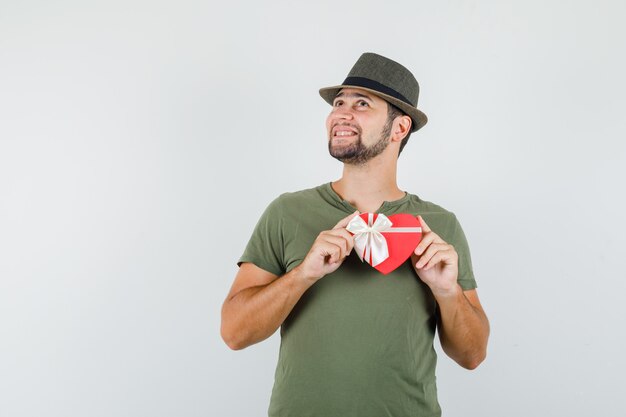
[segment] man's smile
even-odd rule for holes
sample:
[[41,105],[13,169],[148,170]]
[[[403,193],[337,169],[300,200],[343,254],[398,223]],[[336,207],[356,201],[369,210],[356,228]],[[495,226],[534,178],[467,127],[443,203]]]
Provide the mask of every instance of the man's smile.
[[355,136],[359,134],[358,129],[343,125],[338,125],[333,127],[331,133],[333,137],[344,137]]

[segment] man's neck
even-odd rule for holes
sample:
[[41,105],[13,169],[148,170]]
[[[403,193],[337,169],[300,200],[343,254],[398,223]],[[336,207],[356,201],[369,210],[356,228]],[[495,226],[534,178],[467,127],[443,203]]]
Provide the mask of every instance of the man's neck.
[[343,174],[341,179],[332,183],[332,187],[338,195],[356,208],[362,213],[369,212],[374,212],[380,208],[384,201],[393,201],[404,197],[405,193],[398,188],[396,179],[397,159],[391,161],[376,157],[363,165],[352,165],[344,164]]

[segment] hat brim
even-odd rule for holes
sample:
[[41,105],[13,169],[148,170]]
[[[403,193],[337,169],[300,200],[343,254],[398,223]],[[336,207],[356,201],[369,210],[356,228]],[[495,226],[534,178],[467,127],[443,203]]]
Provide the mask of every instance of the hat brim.
[[378,91],[360,86],[346,85],[337,85],[339,86],[334,86],[322,88],[318,91],[320,95],[328,104],[332,105],[335,98],[341,89],[350,88],[360,89],[371,93],[387,101],[397,107],[409,116],[412,120],[411,132],[414,132],[418,130],[426,124],[428,120],[427,116],[421,111],[411,105],[404,102],[392,96],[382,93]]

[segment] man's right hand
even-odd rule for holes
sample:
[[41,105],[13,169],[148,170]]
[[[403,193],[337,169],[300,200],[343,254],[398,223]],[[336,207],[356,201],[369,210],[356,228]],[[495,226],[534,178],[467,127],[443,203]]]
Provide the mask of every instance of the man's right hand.
[[319,234],[305,258],[298,267],[300,274],[306,279],[312,280],[314,282],[331,273],[338,269],[345,259],[350,253],[354,246],[354,239],[352,234],[345,229],[352,218],[360,214],[356,211],[338,222],[331,230],[323,231]]

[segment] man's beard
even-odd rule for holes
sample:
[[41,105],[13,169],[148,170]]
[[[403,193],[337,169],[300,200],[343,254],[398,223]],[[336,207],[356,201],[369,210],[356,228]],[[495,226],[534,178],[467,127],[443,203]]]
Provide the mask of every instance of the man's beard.
[[333,137],[329,138],[328,147],[330,155],[343,163],[357,165],[362,165],[383,152],[387,147],[390,141],[390,135],[393,121],[388,119],[381,132],[379,140],[371,146],[367,147],[363,144],[361,137],[361,131],[359,128],[358,131],[356,141],[348,146],[339,148],[333,148],[332,143]]

